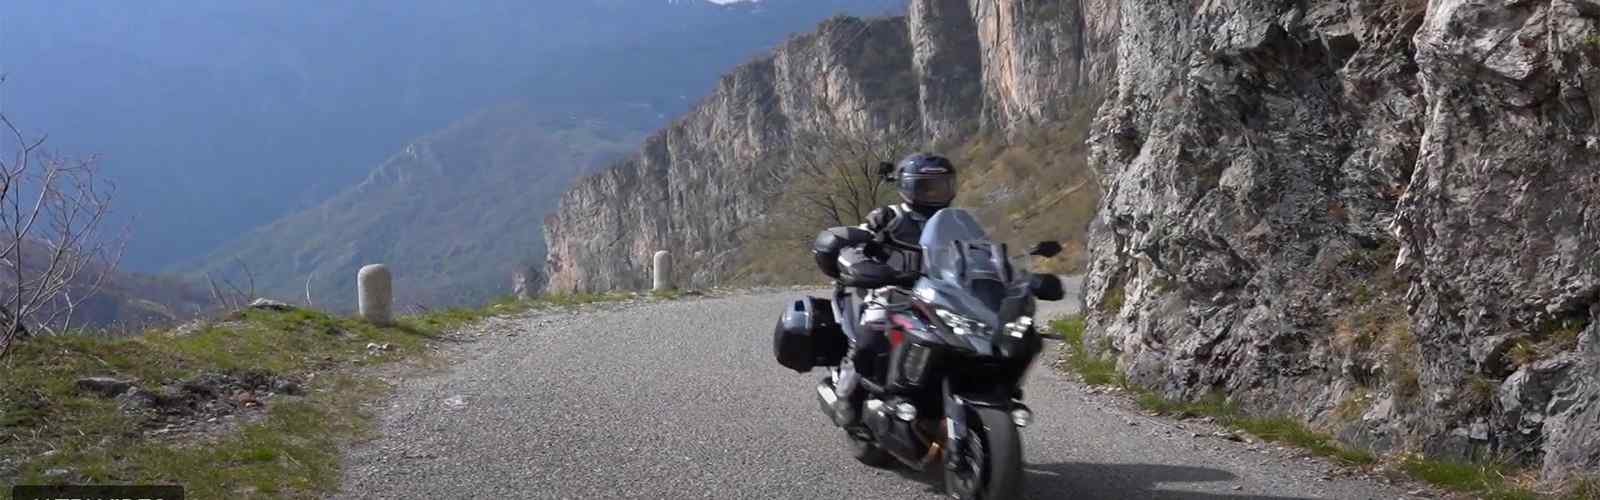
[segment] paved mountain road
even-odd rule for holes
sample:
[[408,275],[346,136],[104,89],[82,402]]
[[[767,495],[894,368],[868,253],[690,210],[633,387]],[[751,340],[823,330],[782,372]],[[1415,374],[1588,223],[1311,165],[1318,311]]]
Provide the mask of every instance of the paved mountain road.
[[[801,292],[783,291],[593,308],[588,311],[534,314],[488,320],[472,329],[471,341],[447,346],[450,369],[397,379],[397,393],[380,408],[380,437],[349,451],[341,498],[496,498],[937,498],[937,477],[865,467],[846,455],[840,434],[817,410],[813,388],[819,373],[794,374],[772,360],[770,330],[781,307]],[[1194,437],[1199,425],[1142,416],[1126,409],[1112,396],[1098,395],[1045,367],[1036,367],[1026,388],[1037,422],[1023,431],[1028,498],[1095,499],[1148,498],[1222,499],[1319,498],[1405,498],[1405,492],[1367,480],[1328,478],[1328,466],[1267,447],[1265,451],[1210,436]]]

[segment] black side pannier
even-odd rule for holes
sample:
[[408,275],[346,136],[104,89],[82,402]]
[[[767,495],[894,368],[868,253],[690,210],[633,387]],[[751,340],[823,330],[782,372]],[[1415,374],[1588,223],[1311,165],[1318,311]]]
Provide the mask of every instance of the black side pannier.
[[778,363],[803,374],[816,366],[830,366],[838,364],[846,353],[848,342],[839,324],[835,321],[830,300],[808,296],[791,304],[780,317],[774,330],[774,353]]

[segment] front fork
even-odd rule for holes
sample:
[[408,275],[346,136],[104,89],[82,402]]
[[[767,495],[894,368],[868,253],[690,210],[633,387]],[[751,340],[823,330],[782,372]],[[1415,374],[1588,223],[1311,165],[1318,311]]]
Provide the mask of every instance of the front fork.
[[997,407],[1009,414],[1019,408],[1030,412],[1021,402],[1022,394],[1021,388],[1011,388],[1007,393],[975,398],[969,398],[953,392],[948,377],[942,381],[942,389],[945,419],[946,447],[944,454],[944,464],[947,470],[955,471],[961,467],[960,459],[963,455],[964,446],[970,446],[966,439],[968,426],[973,424],[967,419],[974,414],[969,409],[974,406]]
[[963,448],[968,424],[967,420],[968,414],[966,402],[951,391],[949,378],[942,380],[942,388],[946,431],[946,449],[944,453],[944,464],[947,470],[953,471],[959,469],[959,457],[963,456]]

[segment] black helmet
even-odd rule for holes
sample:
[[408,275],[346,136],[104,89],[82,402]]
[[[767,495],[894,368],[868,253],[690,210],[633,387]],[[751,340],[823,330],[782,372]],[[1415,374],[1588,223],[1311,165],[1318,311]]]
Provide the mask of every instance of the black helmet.
[[903,201],[917,208],[936,209],[948,206],[956,196],[956,172],[952,163],[945,157],[924,153],[917,153],[907,157],[898,164],[896,179],[899,193]]

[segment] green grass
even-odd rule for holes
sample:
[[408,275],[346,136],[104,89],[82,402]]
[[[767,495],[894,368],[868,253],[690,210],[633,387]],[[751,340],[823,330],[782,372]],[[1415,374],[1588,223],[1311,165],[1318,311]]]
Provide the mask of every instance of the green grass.
[[1284,417],[1257,418],[1251,417],[1236,417],[1229,420],[1229,424],[1268,441],[1284,443],[1305,449],[1316,455],[1333,458],[1343,463],[1358,465],[1376,463],[1376,458],[1369,452],[1345,446],[1332,436],[1309,429],[1300,420]]
[[[1208,416],[1227,427],[1248,433],[1266,441],[1297,447],[1347,465],[1368,465],[1378,463],[1378,458],[1368,451],[1349,447],[1332,436],[1312,429],[1298,419],[1281,416],[1257,416],[1247,414],[1219,393],[1211,393],[1194,401],[1171,400],[1156,392],[1130,383],[1117,371],[1115,361],[1099,359],[1085,341],[1084,318],[1081,314],[1051,321],[1049,326],[1062,336],[1066,369],[1078,375],[1089,385],[1113,385],[1128,391],[1140,408],[1161,415],[1183,417]],[[1463,463],[1411,455],[1401,458],[1400,469],[1411,476],[1439,487],[1491,500],[1519,500],[1540,498],[1537,494],[1515,485],[1511,478],[1519,470],[1511,465],[1488,463]],[[1420,393],[1420,382],[1414,368],[1415,340],[1402,316],[1386,309],[1368,312],[1358,320],[1340,327],[1336,341],[1348,348],[1370,349],[1380,343],[1391,361],[1394,392],[1402,398],[1416,398]],[[1542,335],[1544,342],[1538,346],[1528,342],[1528,350],[1543,347],[1547,350],[1570,348],[1578,330],[1572,323],[1563,323]],[[1600,479],[1584,477],[1571,480],[1559,498],[1566,500],[1600,500]],[[1360,389],[1338,404],[1336,413],[1341,420],[1354,420],[1365,408],[1368,390]],[[1491,397],[1495,382],[1480,377],[1468,379],[1467,404],[1483,405]],[[1115,302],[1120,309],[1120,289],[1108,290],[1102,309]],[[1099,346],[1100,353],[1108,346]]]
[[[185,484],[191,497],[316,497],[338,486],[338,448],[368,427],[358,405],[381,392],[371,381],[350,374],[351,368],[420,355],[439,331],[420,327],[415,317],[388,328],[308,310],[279,311],[247,310],[181,337],[164,331],[123,338],[87,336],[39,337],[23,343],[0,363],[0,437],[0,455],[24,459],[2,482],[25,484],[71,482]],[[152,414],[121,411],[114,400],[78,391],[74,382],[84,376],[108,376],[130,381],[147,390],[180,383],[200,374],[289,376],[304,381],[305,397],[280,396],[267,402],[264,416],[201,443],[147,438],[144,432],[161,424]],[[386,350],[368,352],[368,344],[388,345]],[[49,475],[53,469],[66,470],[65,475]]]
[[1474,495],[1475,497],[1491,500],[1531,500],[1539,498],[1537,494],[1511,484],[1510,478],[1517,470],[1509,465],[1494,463],[1468,463],[1431,459],[1415,456],[1409,456],[1402,459],[1401,467],[1407,474],[1442,488]]
[[1600,474],[1573,475],[1567,479],[1560,497],[1564,500],[1600,500]]
[[[1332,436],[1312,429],[1299,420],[1290,417],[1249,415],[1219,393],[1211,393],[1194,401],[1172,400],[1148,389],[1131,384],[1116,369],[1115,362],[1097,358],[1090,351],[1084,340],[1084,317],[1078,315],[1051,321],[1049,326],[1061,335],[1064,343],[1066,367],[1090,385],[1114,385],[1130,392],[1140,408],[1160,415],[1180,417],[1209,416],[1220,424],[1255,436],[1263,440],[1296,447],[1347,465],[1371,465],[1379,459],[1370,452],[1348,446]],[[1402,470],[1414,477],[1447,489],[1475,494],[1481,498],[1503,500],[1533,499],[1537,497],[1526,490],[1510,485],[1506,479],[1513,469],[1506,466],[1459,463],[1412,457],[1402,461]],[[1576,482],[1569,493],[1561,498],[1587,499],[1600,488],[1589,482]],[[1359,413],[1365,391],[1361,391],[1341,406],[1342,418],[1353,418]]]
[[1372,395],[1368,389],[1361,387],[1350,392],[1335,406],[1334,415],[1339,421],[1346,424],[1356,422],[1368,409]]
[[[530,310],[627,300],[635,298],[636,294],[621,292],[607,292],[603,293],[567,293],[542,295],[528,300],[523,300],[510,296],[504,296],[496,299],[481,307],[476,308],[456,307],[432,311],[403,320],[419,327],[436,330],[446,330],[462,326],[487,317],[525,312]],[[660,296],[657,298],[674,299],[683,296],[680,292],[669,296]]]
[[1565,320],[1563,321],[1552,321],[1544,325],[1531,337],[1518,339],[1507,352],[1506,356],[1515,367],[1526,366],[1551,357],[1563,352],[1568,352],[1576,349],[1581,331],[1587,327],[1587,321]]
[[[20,344],[0,364],[0,457],[20,457],[13,470],[0,469],[0,484],[105,483],[185,484],[190,498],[319,498],[339,487],[339,448],[369,432],[371,420],[360,406],[384,393],[383,385],[358,371],[363,366],[406,359],[427,360],[428,343],[447,331],[486,317],[540,308],[629,299],[633,293],[553,295],[527,301],[501,299],[479,308],[454,308],[400,318],[394,326],[378,327],[359,320],[302,309],[278,311],[248,309],[222,318],[183,336],[162,330],[132,337],[88,336],[36,337]],[[303,381],[304,396],[279,395],[264,401],[264,410],[229,430],[177,438],[148,438],[145,432],[165,425],[153,414],[119,410],[116,400],[80,392],[75,382],[82,377],[103,376],[127,380],[147,390],[179,385],[202,374],[285,377]],[[0,499],[10,498],[9,487],[0,492]],[[48,474],[58,468],[67,474]]]
[[1117,370],[1114,361],[1098,359],[1085,345],[1083,315],[1076,315],[1052,321],[1049,327],[1062,335],[1067,369],[1081,376],[1088,385],[1117,385],[1133,394],[1136,402],[1141,408],[1158,414],[1183,417],[1208,416],[1215,418],[1221,424],[1247,432],[1267,441],[1278,442],[1303,448],[1317,455],[1330,457],[1347,464],[1370,464],[1376,461],[1375,457],[1365,451],[1346,447],[1331,436],[1311,430],[1298,420],[1284,417],[1260,417],[1247,415],[1220,394],[1213,393],[1194,401],[1179,401],[1166,398],[1155,392],[1129,383]]
[[1103,360],[1090,352],[1084,341],[1084,318],[1081,314],[1051,321],[1048,326],[1062,336],[1065,359],[1069,369],[1080,376],[1085,383],[1092,385],[1107,385],[1119,379],[1114,360]]
[[[209,443],[174,444],[142,440],[127,432],[108,432],[129,429],[108,427],[80,427],[86,434],[55,440],[56,454],[26,464],[17,484],[46,484],[64,481],[94,483],[148,483],[184,485],[189,498],[316,498],[339,487],[339,446],[370,432],[370,419],[361,413],[360,403],[381,389],[368,380],[340,373],[312,386],[312,394],[303,400],[273,403],[265,418],[243,426]],[[43,472],[58,467],[72,472],[65,478],[47,478]],[[98,414],[115,420],[115,408]]]
[[674,300],[682,297],[686,294],[683,290],[677,289],[670,289],[666,290],[652,290],[649,295],[654,298],[668,300]]
[[1136,402],[1142,408],[1159,414],[1184,417],[1193,416],[1208,416],[1229,427],[1249,433],[1263,440],[1295,446],[1309,451],[1316,455],[1333,458],[1342,463],[1356,465],[1376,463],[1376,457],[1366,451],[1347,447],[1331,436],[1312,430],[1296,419],[1285,417],[1260,417],[1247,415],[1219,393],[1211,393],[1195,401],[1178,401],[1165,398],[1155,392],[1136,387],[1128,388],[1136,394]]
[[1125,292],[1124,288],[1120,283],[1106,289],[1100,305],[1100,312],[1107,314],[1115,314],[1121,311],[1125,301]]

